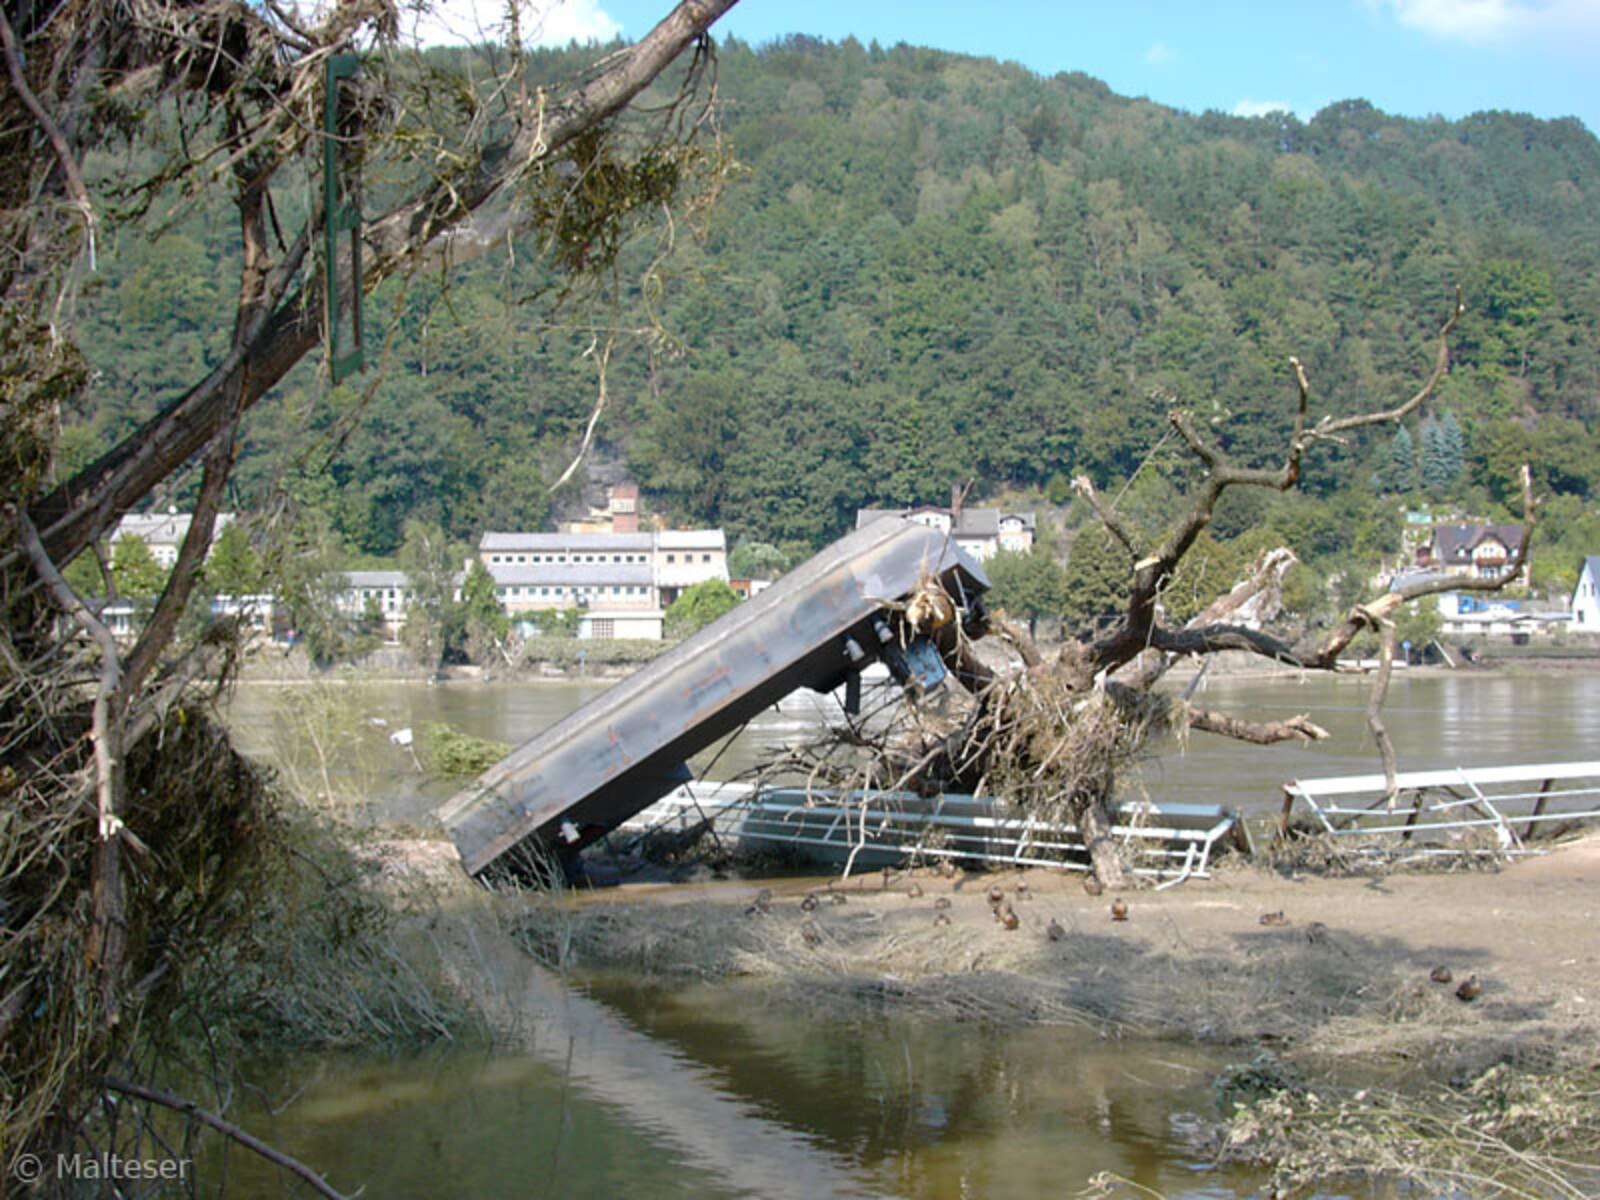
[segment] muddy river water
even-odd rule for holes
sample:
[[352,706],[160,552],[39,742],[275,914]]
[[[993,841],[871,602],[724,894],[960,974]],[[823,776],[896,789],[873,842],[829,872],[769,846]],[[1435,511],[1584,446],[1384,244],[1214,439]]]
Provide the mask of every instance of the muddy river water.
[[[1217,1113],[1211,1085],[1218,1069],[1252,1051],[1112,1038],[1085,1026],[1002,1029],[865,1012],[846,1021],[777,1008],[755,990],[727,984],[665,989],[620,977],[561,981],[531,966],[520,981],[519,1020],[503,1046],[441,1049],[406,1056],[328,1055],[258,1065],[269,1095],[297,1098],[274,1116],[244,1104],[238,1119],[328,1174],[337,1187],[375,1197],[1031,1197],[1079,1195],[1101,1171],[1122,1178],[1100,1195],[1239,1198],[1257,1193],[1258,1178],[1212,1165],[1199,1133]],[[328,760],[306,750],[298,722],[316,708],[292,687],[243,686],[232,714],[243,741],[279,761],[296,760],[296,784],[364,793],[372,817],[420,821],[451,789],[421,784],[386,732],[439,719],[478,735],[518,743],[604,689],[604,682],[563,681],[526,684],[362,685],[347,698],[358,717]],[[1600,752],[1600,677],[1578,674],[1512,677],[1483,675],[1398,679],[1386,712],[1403,769],[1593,758]],[[1153,798],[1219,802],[1258,812],[1277,807],[1284,779],[1373,770],[1374,758],[1364,730],[1365,685],[1357,679],[1213,680],[1196,702],[1259,719],[1304,711],[1334,735],[1316,747],[1245,747],[1196,733],[1185,746],[1168,745],[1144,767],[1142,785]],[[804,704],[758,718],[718,764],[717,778],[748,767],[769,748],[814,729],[818,717]],[[283,1196],[281,1177],[235,1151],[226,1162],[233,1196]]]

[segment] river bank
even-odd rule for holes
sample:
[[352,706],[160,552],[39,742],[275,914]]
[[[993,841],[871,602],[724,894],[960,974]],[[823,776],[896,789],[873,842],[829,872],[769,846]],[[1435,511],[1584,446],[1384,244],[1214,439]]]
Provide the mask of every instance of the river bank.
[[[851,879],[767,878],[557,894],[487,893],[462,875],[449,844],[425,839],[366,842],[358,854],[412,925],[417,953],[482,1011],[487,1022],[525,1042],[530,1006],[563,1009],[559,979],[570,989],[647,988],[690,1004],[740,1008],[755,1028],[858,1029],[863,1021],[943,1029],[946,1037],[1027,1042],[1026,1031],[1054,1029],[1074,1044],[1125,1045],[1122,1071],[1145,1076],[1165,1061],[1204,1062],[1218,1108],[1183,1136],[1195,1155],[1250,1159],[1289,1181],[1311,1172],[1320,1196],[1364,1195],[1366,1185],[1332,1182],[1354,1171],[1456,1180],[1437,1161],[1461,1154],[1451,1129],[1486,1129],[1510,1115],[1575,1124],[1567,1160],[1594,1151],[1600,1120],[1593,1079],[1600,1066],[1600,945],[1593,937],[1600,887],[1600,836],[1489,870],[1337,876],[1237,864],[1168,892],[1129,892],[1127,920],[1112,920],[1110,895],[1088,896],[1077,879],[1046,870],[953,875],[922,871]],[[1594,1178],[1569,1161],[1540,1194],[1584,1196]],[[1014,930],[994,920],[988,894],[996,885],[1019,919]],[[1430,1113],[1431,1130],[1394,1133],[1395,1112]],[[1519,1171],[1522,1132],[1502,1137],[1504,1170]],[[1494,1176],[1455,1194],[1495,1195]],[[1462,1000],[1456,990],[1472,978],[1482,992]],[[1564,1097],[1559,1113],[1539,1108],[1553,1094]],[[537,1018],[544,1043],[551,1039],[547,1012]],[[1248,1105],[1228,1115],[1235,1090]]]
[[[1307,1117],[1265,1119],[1236,1147],[1209,1096],[1227,1074],[1256,1078],[1262,1102],[1297,1105],[1391,1094],[1412,1111],[1443,1085],[1450,1121],[1483,1117],[1478,1080],[1499,1069],[1588,1078],[1597,1029],[1586,1008],[1600,990],[1593,956],[1594,842],[1486,873],[1344,877],[1235,865],[1165,893],[1131,892],[1129,922],[1111,922],[1108,902],[1045,870],[1020,875],[873,875],[829,888],[826,878],[756,878],[566,894],[490,893],[467,878],[431,816],[448,791],[423,780],[390,733],[435,719],[501,742],[523,742],[606,687],[599,679],[443,684],[403,680],[366,686],[243,687],[234,710],[258,744],[302,728],[325,698],[346,720],[329,759],[300,748],[309,796],[334,817],[361,813],[354,851],[399,917],[416,972],[446,981],[511,1046],[541,1054],[544,1102],[563,1104],[569,1031],[556,1018],[576,1001],[620,986],[649,993],[629,1015],[676,1011],[686,1023],[658,1053],[740,1037],[767,1047],[810,1029],[779,1066],[698,1050],[737,1099],[755,1075],[780,1074],[756,1099],[802,1126],[839,1105],[822,1097],[804,1111],[781,1109],[842,1037],[890,1074],[882,1084],[842,1077],[862,1098],[853,1119],[871,1124],[880,1104],[905,1104],[908,1129],[869,1153],[964,1172],[977,1147],[930,1116],[974,1089],[1016,1086],[1019,1059],[1033,1060],[1039,1045],[1066,1045],[1057,1075],[1098,1045],[1107,1097],[1138,1080],[1188,1078],[1190,1090],[1149,1112],[1131,1145],[1176,1121],[1143,1184],[1164,1195],[1259,1195],[1259,1179],[1218,1190],[1178,1165],[1245,1153],[1268,1166],[1305,1160],[1298,1146],[1250,1150],[1261,1132],[1312,1129]],[[1251,713],[1309,709],[1334,737],[1313,747],[1250,749],[1201,735],[1160,747],[1137,781],[1153,796],[1276,806],[1283,778],[1371,769],[1363,678],[1290,676],[1268,680],[1208,679],[1205,706]],[[1389,699],[1403,766],[1540,760],[1595,743],[1595,679],[1446,674],[1406,677]],[[763,714],[716,766],[721,779],[813,728],[818,716]],[[1088,1098],[1070,1089],[1050,1099],[1052,1113],[1083,1109],[1082,1161],[1119,1171]],[[1006,1080],[982,1059],[935,1100],[925,1091],[953,1043],[994,1046]],[[1023,1111],[993,1121],[992,1163],[1014,1163],[1033,1123]],[[633,1045],[620,1029],[577,1043],[603,1046],[586,1087],[614,1102],[613,1046]],[[957,1195],[951,1180],[906,1188],[888,1167],[862,1195]],[[997,881],[1018,914],[1018,931],[995,925],[985,896]],[[1059,1126],[1052,1123],[1028,1170],[1059,1170]],[[921,1049],[895,1078],[902,1045],[880,1043],[884,1024]],[[633,1139],[659,1119],[646,1113],[605,1130]],[[675,1097],[684,1086],[666,1059],[653,1089]],[[1458,1001],[1453,989],[1474,973],[1484,986],[1478,1000]],[[396,1065],[397,1087],[419,1089],[418,1067]],[[1428,979],[1438,964],[1454,971],[1450,987]],[[742,1012],[737,1031],[716,1020],[731,1007]],[[1087,1167],[1053,1189],[1086,1187]],[[1035,1071],[1025,1088],[1042,1095],[1047,1081]],[[1320,1186],[1326,1198],[1369,1194]],[[1284,912],[1284,925],[1260,925],[1268,912]],[[768,912],[749,912],[766,887]]]
[[[463,683],[486,682],[536,683],[581,680],[620,681],[676,643],[670,642],[584,642],[568,639],[548,639],[549,647],[514,664],[453,664],[435,672],[420,666],[407,650],[388,645],[358,661],[317,669],[302,651],[265,644],[246,658],[242,676],[245,682],[290,682],[311,678]],[[1600,646],[1551,648],[1488,645],[1481,648],[1481,661],[1469,667],[1395,664],[1395,677],[1518,675],[1561,673],[1600,674]],[[1309,672],[1241,651],[1225,651],[1199,659],[1180,661],[1168,672],[1168,679],[1180,686],[1202,671],[1210,678],[1243,679],[1303,679]],[[1352,660],[1335,675],[1360,677],[1376,669],[1376,660]],[[1048,658],[1059,647],[1043,643],[1039,648]],[[1003,653],[991,664],[1004,670]]]
[[[1130,893],[1127,920],[1112,920],[1109,897],[1087,896],[1076,878],[1044,870],[944,876],[920,872],[837,881],[813,879],[628,886],[551,901],[532,910],[517,932],[534,951],[558,967],[628,968],[681,979],[738,978],[775,988],[786,1004],[827,1005],[872,1002],[993,1020],[1094,1020],[1123,1030],[1224,1043],[1257,1042],[1290,1045],[1328,1059],[1374,1055],[1436,1071],[1479,1067],[1532,1048],[1600,1042],[1600,946],[1592,935],[1600,909],[1600,836],[1492,870],[1334,877],[1238,864],[1172,891]],[[1469,1003],[1429,977],[1443,965],[1457,983],[1476,976],[1483,993]],[[1013,931],[994,919],[987,894],[998,886],[1019,920]]]

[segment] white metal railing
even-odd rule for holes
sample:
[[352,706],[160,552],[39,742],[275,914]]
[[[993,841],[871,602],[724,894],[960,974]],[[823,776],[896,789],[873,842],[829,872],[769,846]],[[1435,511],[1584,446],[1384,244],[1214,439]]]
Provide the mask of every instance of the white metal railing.
[[1600,760],[1481,768],[1456,768],[1398,773],[1392,797],[1382,774],[1291,781],[1284,788],[1282,827],[1286,832],[1297,801],[1304,804],[1327,835],[1368,839],[1364,852],[1385,856],[1520,854],[1541,852],[1528,844],[1552,827],[1569,828],[1600,817]]
[[[621,826],[639,839],[654,832],[683,832],[705,822],[719,838],[795,849],[821,860],[857,867],[899,866],[912,858],[974,861],[995,866],[1046,866],[1069,870],[1088,870],[1090,860],[1080,832],[1075,824],[1047,822],[1007,812],[988,799],[954,795],[928,798],[906,794],[852,792],[847,795],[782,788],[759,791],[740,784],[687,784]],[[1236,826],[1234,815],[1215,805],[1137,804],[1118,808],[1111,835],[1136,847],[1137,873],[1174,882],[1194,876],[1207,877],[1212,850]]]

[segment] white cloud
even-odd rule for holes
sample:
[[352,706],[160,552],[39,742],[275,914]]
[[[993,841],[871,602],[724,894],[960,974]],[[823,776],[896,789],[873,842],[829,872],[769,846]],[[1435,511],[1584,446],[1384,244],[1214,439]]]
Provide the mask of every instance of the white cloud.
[[[509,26],[508,0],[425,0],[421,5],[405,5],[401,26],[407,38],[422,46],[505,40]],[[529,46],[563,46],[572,41],[583,43],[608,40],[622,33],[622,24],[600,7],[600,0],[517,0],[522,41]]]
[[1364,0],[1368,7],[1391,14],[1399,24],[1438,39],[1484,44],[1524,38],[1549,39],[1600,34],[1600,0]]
[[1236,103],[1231,115],[1250,118],[1266,116],[1275,113],[1294,113],[1294,108],[1288,102],[1275,100],[1260,100],[1242,99]]
[[1152,65],[1161,66],[1176,61],[1179,57],[1177,51],[1165,43],[1157,41],[1148,48],[1144,55],[1144,61]]

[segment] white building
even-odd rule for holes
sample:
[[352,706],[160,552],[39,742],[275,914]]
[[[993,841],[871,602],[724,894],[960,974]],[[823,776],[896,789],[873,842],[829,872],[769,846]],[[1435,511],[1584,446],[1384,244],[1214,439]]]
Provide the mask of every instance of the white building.
[[374,612],[381,618],[385,637],[391,641],[396,640],[413,596],[409,579],[405,572],[396,570],[366,570],[344,572],[346,587],[336,598],[337,610],[352,620],[360,619],[370,612]]
[[[485,532],[479,542],[478,555],[499,588],[551,588],[537,593],[531,599],[551,601],[531,607],[574,607],[572,588],[588,588],[579,595],[613,597],[613,586],[636,589],[619,594],[636,599],[635,607],[665,609],[684,589],[713,578],[728,582],[726,539],[721,529],[618,533],[535,533]],[[537,581],[513,575],[513,568],[572,567],[574,574]],[[600,568],[647,568],[650,594],[641,600],[637,573],[612,578]],[[525,591],[506,596],[506,601],[530,599]]]
[[[145,543],[157,563],[165,570],[172,570],[191,523],[191,514],[170,510],[164,514],[128,514],[121,518],[111,535],[112,545],[126,536],[136,536]],[[236,517],[231,513],[218,513],[213,528],[213,541]]]
[[1600,555],[1586,556],[1571,602],[1571,629],[1576,632],[1600,633]]
[[1453,638],[1508,637],[1516,644],[1537,637],[1545,637],[1569,623],[1570,614],[1534,608],[1522,601],[1504,599],[1494,595],[1452,591],[1438,594],[1436,603],[1441,619],[1440,633]]
[[656,603],[657,589],[655,573],[650,563],[634,562],[507,564],[502,562],[488,565],[502,609],[513,619],[542,611],[579,609],[578,637],[583,638],[661,638],[664,612]]
[[693,530],[661,531],[653,535],[656,541],[654,563],[658,593],[662,607],[669,606],[683,590],[711,579],[729,580],[725,535],[721,529],[699,529]]
[[[1519,524],[1462,524],[1435,526],[1417,554],[1417,565],[1433,572],[1481,579],[1497,577],[1503,573],[1524,538],[1524,527]],[[1529,580],[1528,562],[1524,562],[1513,583],[1526,587]]]
[[986,561],[1002,550],[1024,553],[1031,551],[1034,543],[1036,520],[1034,512],[963,506],[958,491],[953,493],[951,507],[925,505],[903,509],[858,509],[856,527],[860,529],[885,516],[901,517],[947,533],[959,548],[980,561]]

